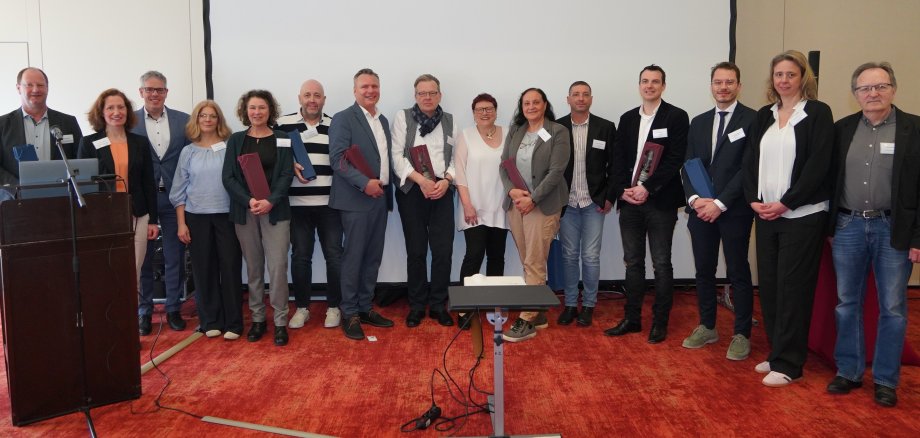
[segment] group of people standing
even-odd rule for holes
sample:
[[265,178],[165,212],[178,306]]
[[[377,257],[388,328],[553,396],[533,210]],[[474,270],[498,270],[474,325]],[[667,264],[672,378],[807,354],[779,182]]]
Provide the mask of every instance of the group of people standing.
[[[742,72],[730,61],[712,67],[710,87],[716,106],[691,120],[685,111],[663,100],[667,76],[661,66],[649,65],[638,74],[641,105],[621,115],[618,125],[591,113],[591,85],[577,80],[568,89],[569,114],[557,119],[543,89],[529,88],[521,92],[509,126],[498,125],[498,101],[487,93],[476,96],[470,105],[475,126],[458,128],[452,115],[441,108],[441,81],[425,73],[414,82],[415,105],[396,114],[392,126],[378,110],[380,78],[371,68],[353,75],[355,104],[330,117],[323,113],[325,94],[321,83],[310,79],[300,87],[300,112],[281,116],[278,103],[268,90],[251,90],[240,98],[235,113],[246,129],[232,134],[220,106],[209,99],[196,105],[191,115],[165,108],[166,78],[153,70],[140,77],[144,108],[134,111],[124,92],[104,90],[88,113],[95,134],[83,138],[74,119],[46,108],[47,78],[38,68],[23,69],[17,82],[24,106],[1,119],[3,153],[0,177],[9,184],[19,175],[7,152],[12,145],[36,140],[39,152],[50,159],[40,123],[59,125],[69,137],[67,155],[98,158],[101,172],[121,175],[116,189],[131,193],[140,291],[139,322],[141,336],[150,333],[152,304],[143,273],[151,261],[149,242],[162,230],[166,271],[168,324],[175,330],[184,329],[178,297],[183,246],[189,244],[202,332],[234,341],[243,334],[241,260],[246,260],[251,324],[246,339],[257,342],[268,329],[263,290],[266,263],[276,346],[288,344],[287,328],[301,328],[310,318],[313,247],[318,235],[326,263],[328,304],[324,327],[342,327],[346,338],[365,339],[363,326],[392,327],[394,323],[371,308],[384,246],[387,217],[395,197],[405,238],[409,310],[404,323],[417,328],[427,316],[446,327],[456,323],[446,308],[454,230],[463,230],[466,247],[460,279],[479,273],[485,259],[487,276],[503,276],[505,240],[510,230],[528,284],[546,284],[549,246],[558,233],[563,255],[565,305],[556,323],[592,326],[596,303],[605,215],[617,208],[626,268],[624,318],[603,333],[615,337],[642,331],[646,247],[650,250],[655,279],[649,344],[666,340],[673,293],[672,242],[679,209],[686,208],[696,270],[700,323],[681,345],[694,350],[716,342],[716,271],[721,244],[735,299],[735,322],[726,358],[741,361],[749,356],[754,299],[748,255],[751,228],[755,221],[760,299],[771,353],[755,367],[768,387],[786,386],[802,377],[818,265],[826,235],[832,234],[838,289],[836,358],[839,372],[827,390],[838,395],[860,386],[865,368],[861,311],[868,268],[875,270],[881,312],[873,372],[876,403],[893,407],[906,326],[906,283],[913,263],[920,262],[920,119],[892,106],[897,84],[889,63],[862,64],[852,76],[852,91],[863,111],[834,123],[829,106],[817,100],[817,83],[803,53],[788,50],[771,60],[766,105],[757,112],[738,102]],[[530,339],[549,324],[545,312],[521,312],[502,336],[511,343]],[[265,200],[254,196],[237,158],[256,153],[270,188]],[[293,156],[290,142],[298,137],[305,145],[316,175],[308,180]],[[288,245],[297,311],[288,320]],[[708,187],[683,167],[689,159],[700,159]],[[12,127],[31,126],[23,140],[9,138]],[[465,314],[458,321],[466,329],[473,314]],[[421,148],[429,161],[419,167]],[[426,259],[431,250],[430,280]]]

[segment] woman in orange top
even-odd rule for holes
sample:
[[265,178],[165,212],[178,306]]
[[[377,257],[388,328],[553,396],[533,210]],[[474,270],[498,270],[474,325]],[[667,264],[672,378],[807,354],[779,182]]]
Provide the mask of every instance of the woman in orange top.
[[154,179],[150,143],[146,137],[131,133],[129,129],[137,122],[131,103],[123,93],[116,89],[107,89],[100,94],[88,112],[88,120],[96,133],[82,138],[78,152],[78,158],[97,158],[99,162],[99,174],[115,174],[119,176],[114,188],[118,191],[127,192],[131,195],[135,233],[136,277],[139,285],[139,273],[145,257],[148,240],[153,240],[158,236],[156,187]]

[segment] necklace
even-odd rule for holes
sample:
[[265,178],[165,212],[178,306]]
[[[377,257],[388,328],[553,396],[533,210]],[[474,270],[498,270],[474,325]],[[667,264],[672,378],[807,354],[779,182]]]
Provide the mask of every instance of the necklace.
[[496,131],[497,127],[493,125],[491,129],[488,133],[485,134],[486,139],[490,140],[493,139],[493,136]]

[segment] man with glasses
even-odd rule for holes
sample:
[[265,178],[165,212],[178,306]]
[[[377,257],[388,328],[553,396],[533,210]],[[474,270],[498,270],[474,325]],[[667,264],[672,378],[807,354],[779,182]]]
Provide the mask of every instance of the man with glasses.
[[[62,158],[54,143],[55,140],[50,132],[52,127],[59,127],[63,135],[61,143],[67,158],[76,158],[76,148],[82,138],[82,133],[75,117],[47,108],[48,79],[45,73],[38,68],[28,67],[18,72],[16,89],[21,98],[21,107],[0,117],[0,184],[9,185],[7,193],[14,191],[19,181],[19,164],[14,154],[14,147],[29,144],[34,146],[39,160],[58,160]],[[1,188],[0,195],[5,195]]]
[[[161,229],[162,255],[165,271],[163,278],[166,300],[167,321],[171,329],[178,331],[184,330],[187,326],[180,313],[180,297],[184,275],[184,259],[185,245],[178,240],[178,224],[175,210],[168,198],[181,149],[190,143],[185,133],[185,128],[189,121],[189,114],[164,107],[168,92],[166,76],[157,71],[148,71],[141,76],[139,92],[145,105],[136,111],[138,123],[131,128],[131,132],[147,137],[152,145],[151,151],[155,181],[158,186],[158,203],[157,212]],[[139,332],[141,336],[150,334],[153,306],[154,282],[153,261],[157,240],[150,240],[148,244],[147,252],[141,272],[139,306]]]
[[829,227],[838,293],[838,304],[836,308],[837,336],[835,351],[837,374],[827,386],[828,394],[845,394],[861,386],[866,363],[863,327],[863,305],[868,274],[871,266],[877,288],[879,311],[877,338],[872,363],[875,403],[891,408],[897,404],[896,388],[899,380],[901,358],[907,323],[907,283],[914,263],[920,262],[920,225],[917,208],[920,203],[920,117],[903,112],[892,104],[898,86],[891,64],[870,62],[859,66],[851,77],[851,89],[862,111],[837,121],[835,128],[836,172],[834,195],[831,199],[831,211],[836,213],[836,219]]
[[[446,307],[452,260],[454,225],[454,191],[451,184],[455,173],[452,161],[456,132],[451,113],[444,112],[440,106],[441,96],[439,79],[429,74],[423,74],[416,79],[414,84],[415,106],[398,112],[394,119],[392,152],[394,172],[399,184],[396,198],[405,238],[408,297],[410,309],[405,322],[408,327],[416,327],[421,323],[427,306],[429,316],[445,327],[455,324]],[[411,148],[426,145],[431,168],[427,169],[413,165]],[[430,246],[431,252],[431,282],[427,282],[427,254]],[[423,167],[428,165],[423,160],[419,160]]]
[[690,232],[696,272],[696,283],[700,323],[682,343],[684,348],[697,349],[719,341],[715,327],[717,303],[716,276],[720,243],[723,249],[727,275],[733,288],[735,320],[732,337],[726,356],[730,360],[745,360],[749,355],[753,305],[753,290],[748,254],[751,230],[754,216],[753,211],[743,197],[741,170],[742,157],[747,149],[747,140],[756,119],[756,111],[736,101],[741,89],[740,70],[733,62],[722,62],[712,67],[710,89],[717,106],[694,118],[690,123],[686,159],[699,159],[705,170],[701,176],[711,181],[712,193],[706,193],[707,189],[696,187],[688,169],[682,172],[684,193],[687,199],[688,227]]
[[[569,129],[572,149],[564,175],[569,189],[568,203],[560,221],[560,236],[564,268],[565,307],[557,321],[561,325],[568,325],[575,321],[580,326],[591,326],[593,319],[593,310],[596,305],[600,271],[599,259],[605,217],[617,200],[613,191],[613,152],[616,129],[614,123],[590,113],[593,98],[590,85],[583,81],[576,81],[569,88],[567,101],[572,112],[556,121]],[[579,279],[583,281],[582,310],[578,311]]]

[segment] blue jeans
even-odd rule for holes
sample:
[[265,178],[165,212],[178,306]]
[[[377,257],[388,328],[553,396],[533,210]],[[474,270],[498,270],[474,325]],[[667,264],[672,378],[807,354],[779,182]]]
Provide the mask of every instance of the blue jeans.
[[[567,206],[560,222],[560,240],[562,248],[564,275],[565,307],[577,307],[579,291],[578,287],[579,279],[583,281],[584,292],[582,303],[584,307],[592,307],[596,306],[600,267],[599,263],[605,214],[597,211],[598,207],[594,202],[583,208]],[[581,261],[581,270],[579,273],[579,257]]]
[[866,289],[865,284],[869,268],[873,268],[878,292],[879,312],[878,329],[872,368],[874,382],[892,388],[897,387],[907,322],[906,289],[912,266],[907,251],[894,250],[890,245],[890,217],[883,217],[867,219],[857,216],[838,213],[832,249],[838,292],[838,303],[836,310],[837,339],[835,349],[835,360],[838,368],[837,375],[853,381],[861,381],[865,370],[865,340],[863,330],[863,305]]
[[[178,224],[175,209],[170,202],[166,192],[157,192],[158,206],[157,212],[159,217],[160,232],[162,243],[164,266],[164,285],[166,298],[165,311],[170,312],[180,311],[181,306],[181,297],[185,273],[184,258],[185,246],[178,238]],[[148,241],[147,251],[140,277],[139,315],[151,315],[153,311],[154,279],[153,262],[155,247],[155,241]]]

